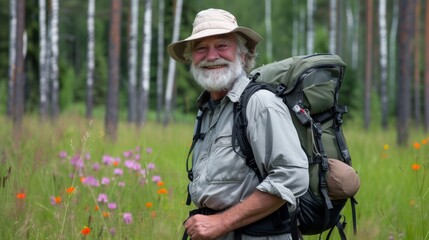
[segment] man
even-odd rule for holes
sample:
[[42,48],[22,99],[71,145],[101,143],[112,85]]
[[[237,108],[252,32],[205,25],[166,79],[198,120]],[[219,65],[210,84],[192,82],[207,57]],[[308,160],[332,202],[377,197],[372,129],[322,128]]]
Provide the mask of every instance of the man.
[[[251,224],[270,218],[281,206],[286,206],[289,211],[296,209],[296,198],[306,193],[309,179],[306,156],[301,147],[287,107],[272,92],[265,90],[257,91],[250,99],[247,106],[247,115],[248,121],[247,132],[259,171],[263,173],[264,179],[260,183],[254,171],[247,166],[239,149],[232,147],[233,104],[237,101],[249,82],[246,73],[253,68],[257,45],[262,39],[257,33],[248,28],[238,26],[236,19],[231,13],[218,9],[207,9],[198,13],[194,21],[192,35],[184,40],[172,43],[167,47],[171,57],[178,61],[191,64],[191,73],[195,79],[205,90],[198,100],[199,109],[203,112],[201,131],[204,135],[195,144],[192,160],[192,169],[189,187],[189,194],[194,204],[198,207],[197,214],[190,216],[184,224],[185,230],[192,240],[203,239],[262,239],[251,235],[258,227]],[[269,239],[291,239],[291,234],[282,230],[278,232],[269,230],[262,234]]]

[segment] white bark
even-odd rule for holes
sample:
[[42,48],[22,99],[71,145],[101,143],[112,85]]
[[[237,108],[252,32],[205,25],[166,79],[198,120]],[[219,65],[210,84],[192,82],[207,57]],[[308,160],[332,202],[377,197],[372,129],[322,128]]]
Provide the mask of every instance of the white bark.
[[329,52],[333,54],[337,53],[336,52],[336,39],[337,19],[337,0],[330,0],[330,9],[329,13],[330,18],[329,33]]
[[397,76],[396,70],[397,72],[396,65],[396,42],[399,19],[398,18],[399,13],[399,9],[397,1],[394,1],[393,7],[393,11],[390,30],[389,41],[389,53],[390,51],[388,64],[389,66],[389,81],[388,79],[389,85],[389,89],[391,89],[394,91],[389,91],[389,99],[392,99],[393,102],[395,93],[394,89],[396,88],[396,74]]
[[130,122],[137,122],[137,115],[138,111],[137,106],[137,55],[138,49],[137,45],[138,41],[138,28],[139,6],[139,0],[131,0],[130,3],[131,14],[130,27],[129,45],[128,54],[128,75],[129,79],[128,86],[129,97],[128,120]]
[[140,96],[142,100],[141,100],[140,104],[141,108],[140,115],[141,113],[139,124],[144,123],[147,114],[149,102],[150,75],[150,61],[151,45],[152,33],[151,29],[152,23],[152,0],[145,0],[144,15],[144,24],[143,31],[144,35],[143,40],[142,66],[141,85],[141,92]]
[[90,118],[91,116],[92,118],[93,95],[94,72],[95,63],[94,54],[95,49],[94,32],[94,24],[95,4],[95,0],[88,0],[88,16],[87,21],[88,39],[87,66],[87,107],[86,116]]
[[314,4],[314,0],[307,0],[307,54],[313,54],[314,52],[314,28],[313,24]]
[[46,61],[47,57],[46,24],[46,0],[39,0],[39,43],[40,47],[39,60],[39,72],[40,86],[39,84],[40,90],[40,113],[42,117],[46,117],[48,113],[48,96],[49,86],[47,72],[46,68],[47,66]]
[[265,17],[266,37],[266,48],[267,62],[271,62],[273,59],[273,50],[272,33],[271,14],[271,0],[265,0]]
[[15,79],[16,59],[16,40],[17,34],[16,30],[17,26],[17,12],[16,14],[17,9],[16,0],[10,0],[10,20],[9,25],[10,23],[9,36],[9,61],[8,78],[9,76],[8,85],[8,101],[7,110],[8,114],[11,114],[14,96],[14,83]]
[[158,26],[158,45],[157,68],[157,119],[159,123],[161,121],[161,117],[163,96],[163,82],[164,74],[163,76],[164,70],[163,72],[164,58],[164,19],[165,1],[163,0],[159,0]]
[[58,28],[59,0],[52,0],[51,5],[52,3],[52,15],[50,21],[50,36],[49,34],[50,40],[51,51],[50,58],[50,80],[52,84],[52,90],[51,94],[52,98],[51,100],[52,104],[51,103],[52,109],[52,117],[57,117],[59,110],[59,104],[58,93],[59,89],[58,70],[58,56],[59,52],[58,47],[58,36],[59,38]]
[[382,118],[383,126],[387,126],[388,108],[387,82],[387,60],[388,56],[387,47],[387,34],[386,11],[386,0],[379,0],[378,15],[379,19],[379,23],[380,57],[380,87]]
[[[171,58],[170,57],[168,72],[167,83],[165,101],[166,106],[164,124],[166,125],[168,124],[170,120],[170,116],[172,109],[172,102],[173,90],[175,74],[176,66],[176,62]],[[179,36],[180,24],[181,19],[182,11],[183,0],[177,0],[176,5],[174,21],[173,32],[172,42],[178,41]]]

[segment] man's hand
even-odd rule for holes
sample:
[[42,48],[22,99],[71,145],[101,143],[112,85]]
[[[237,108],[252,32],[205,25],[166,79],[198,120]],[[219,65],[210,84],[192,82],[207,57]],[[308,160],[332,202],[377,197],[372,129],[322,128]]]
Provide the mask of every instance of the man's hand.
[[185,221],[184,226],[188,235],[192,240],[196,240],[200,239],[209,240],[216,239],[228,233],[227,227],[225,225],[220,214],[210,215],[206,215],[196,214]]

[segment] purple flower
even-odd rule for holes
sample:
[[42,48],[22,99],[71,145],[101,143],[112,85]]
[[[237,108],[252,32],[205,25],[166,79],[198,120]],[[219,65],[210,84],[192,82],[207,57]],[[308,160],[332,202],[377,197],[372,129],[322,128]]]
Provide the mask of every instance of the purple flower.
[[108,185],[110,183],[110,179],[106,177],[103,177],[101,181],[101,184],[104,185]]
[[111,165],[112,164],[114,160],[113,157],[112,157],[108,155],[104,155],[102,158],[102,160],[103,164],[107,165]]
[[55,200],[55,197],[54,196],[50,196],[50,201],[51,205],[56,205],[57,204]]
[[118,186],[123,187],[125,186],[125,182],[121,181],[119,183],[118,181]]
[[124,153],[123,151],[123,156],[126,158],[130,158],[132,155],[132,151],[125,151]]
[[114,202],[109,202],[108,204],[108,208],[111,209],[116,209],[117,208],[117,204]]
[[109,229],[109,232],[113,237],[116,233],[116,229],[113,227]]
[[161,181],[161,177],[159,175],[155,175],[152,177],[152,181],[156,183],[160,181]]
[[90,160],[91,156],[90,153],[86,153],[85,155],[85,159],[88,160]]
[[107,195],[108,194],[102,193],[101,193],[98,195],[97,202],[102,202],[106,203],[108,202]]
[[151,149],[153,148],[148,147],[147,149],[146,147],[146,152],[147,154],[151,154],[153,150]]
[[123,170],[119,168],[115,168],[114,171],[114,175],[123,175]]
[[123,219],[126,224],[131,224],[132,222],[132,214],[130,213],[124,213],[123,215]]
[[93,176],[89,176],[85,177],[85,178],[82,183],[87,185],[96,187],[100,186],[100,184],[98,180]]
[[62,158],[66,158],[68,156],[67,153],[68,152],[62,151],[59,153],[59,157]]
[[148,163],[147,168],[148,169],[155,169],[155,164],[153,163]]
[[99,163],[94,163],[92,167],[93,171],[97,171],[101,168],[100,167]]
[[140,154],[135,154],[134,157],[135,160],[140,160],[141,159]]
[[70,163],[77,168],[83,168],[84,166],[83,159],[81,159],[79,155],[77,155],[73,156],[70,160]]
[[144,169],[140,169],[139,173],[144,177],[146,177],[146,170]]

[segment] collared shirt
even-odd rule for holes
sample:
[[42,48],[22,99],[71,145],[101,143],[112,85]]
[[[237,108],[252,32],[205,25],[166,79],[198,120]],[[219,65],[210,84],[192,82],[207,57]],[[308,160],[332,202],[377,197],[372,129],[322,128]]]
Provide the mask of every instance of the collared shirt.
[[253,170],[246,165],[245,160],[239,146],[233,147],[232,142],[233,110],[233,103],[238,101],[249,81],[244,74],[237,79],[232,88],[217,106],[212,109],[208,103],[209,93],[205,91],[198,100],[200,107],[205,112],[202,120],[201,133],[205,134],[204,139],[197,142],[194,148],[192,161],[193,167],[193,180],[190,184],[189,189],[192,200],[197,207],[206,207],[217,210],[226,209],[243,200],[253,193],[255,189],[275,195],[286,201],[290,210],[294,210],[296,206],[295,198],[301,196],[306,192],[309,180],[307,158],[300,145],[297,133],[293,125],[289,111],[283,101],[268,90],[259,90],[251,96],[246,108],[246,113],[248,121],[247,134],[258,168],[265,178],[260,183]]

